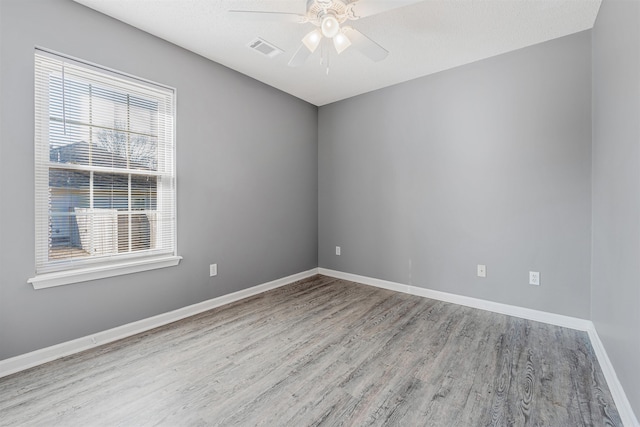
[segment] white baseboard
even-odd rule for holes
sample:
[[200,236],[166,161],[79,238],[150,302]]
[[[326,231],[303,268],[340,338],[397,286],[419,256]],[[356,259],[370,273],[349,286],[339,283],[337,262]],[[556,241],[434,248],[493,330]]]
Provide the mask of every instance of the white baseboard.
[[634,413],[630,403],[618,378],[595,327],[594,325],[588,332],[592,346],[596,355],[612,395],[624,426],[631,427],[638,427],[640,425]]
[[317,268],[309,270],[246,289],[195,304],[97,333],[48,347],[0,361],[0,378],[41,364],[121,339],[162,326],[229,303],[233,302],[310,277],[317,274]]
[[573,317],[515,306],[459,295],[412,286],[338,271],[322,268],[318,269],[319,274],[338,278],[386,289],[410,294],[479,309],[545,323],[569,328],[582,331],[587,331],[594,326],[591,321]]
[[591,341],[593,348],[610,390],[623,424],[628,427],[640,427],[632,408],[620,383],[602,342],[592,321],[573,317],[515,306],[464,296],[407,285],[389,281],[322,268],[318,268],[318,273],[324,275],[390,290],[452,303],[493,312],[568,328],[587,332]]

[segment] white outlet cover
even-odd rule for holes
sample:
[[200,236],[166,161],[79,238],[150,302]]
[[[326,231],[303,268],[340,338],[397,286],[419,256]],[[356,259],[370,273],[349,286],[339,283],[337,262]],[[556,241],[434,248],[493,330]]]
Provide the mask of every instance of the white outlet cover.
[[335,253],[335,254],[339,256],[340,254],[341,256],[341,248],[340,246],[336,246]]
[[211,264],[210,267],[210,277],[216,276],[217,274],[217,264]]
[[486,277],[486,265],[477,265],[477,276],[480,277]]
[[532,285],[539,286],[540,284],[540,273],[538,272],[529,271],[529,284]]

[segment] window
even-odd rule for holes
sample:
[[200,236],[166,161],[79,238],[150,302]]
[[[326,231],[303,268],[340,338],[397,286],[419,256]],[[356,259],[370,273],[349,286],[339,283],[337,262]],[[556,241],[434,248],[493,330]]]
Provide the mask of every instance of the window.
[[36,250],[36,277],[28,280],[37,288],[52,286],[178,264],[180,259],[176,252],[176,215],[174,119],[175,90],[37,49],[35,59],[35,142]]

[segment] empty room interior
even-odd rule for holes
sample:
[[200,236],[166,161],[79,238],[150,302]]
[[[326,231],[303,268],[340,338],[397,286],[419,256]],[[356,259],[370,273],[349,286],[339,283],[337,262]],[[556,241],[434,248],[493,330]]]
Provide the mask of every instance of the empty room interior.
[[637,426],[640,413],[640,0],[0,0],[0,425],[160,425]]

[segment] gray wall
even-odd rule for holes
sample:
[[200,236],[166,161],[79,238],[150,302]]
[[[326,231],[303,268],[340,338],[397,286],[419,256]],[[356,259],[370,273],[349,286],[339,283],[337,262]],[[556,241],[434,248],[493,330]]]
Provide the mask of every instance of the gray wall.
[[[319,113],[319,263],[321,267],[582,318],[590,317],[591,161],[591,33],[583,32],[321,107]],[[528,270],[541,272],[541,287],[528,285]],[[476,264],[487,264],[487,279],[476,278]],[[335,256],[335,246],[342,247],[342,256]]]
[[640,414],[640,2],[604,0],[593,31],[593,250],[592,273],[592,317],[599,335],[636,414]]
[[[317,108],[258,82],[68,0],[1,0],[0,140],[0,359],[93,333],[316,267],[317,263]],[[25,281],[34,275],[34,111],[33,46],[45,47],[177,88],[178,247],[184,261],[177,267],[36,291]],[[218,262],[219,276],[209,279],[208,264]]]

